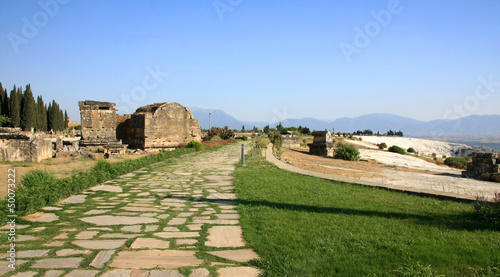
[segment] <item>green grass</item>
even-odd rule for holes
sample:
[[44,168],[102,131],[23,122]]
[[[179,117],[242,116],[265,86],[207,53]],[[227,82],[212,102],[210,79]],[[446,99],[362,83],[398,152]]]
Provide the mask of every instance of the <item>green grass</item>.
[[256,250],[262,259],[257,265],[263,268],[267,276],[488,276],[500,276],[500,227],[481,221],[475,217],[473,204],[459,203],[415,196],[351,184],[324,180],[284,171],[262,160],[261,156],[254,151],[247,159],[246,167],[238,167],[235,173],[235,184],[239,199],[238,207],[245,238],[250,246]]

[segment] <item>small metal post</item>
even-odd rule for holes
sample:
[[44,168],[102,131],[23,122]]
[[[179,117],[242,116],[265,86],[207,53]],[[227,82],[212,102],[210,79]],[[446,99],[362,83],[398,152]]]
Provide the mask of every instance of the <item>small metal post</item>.
[[244,166],[245,166],[245,151],[244,144],[241,144],[241,165]]

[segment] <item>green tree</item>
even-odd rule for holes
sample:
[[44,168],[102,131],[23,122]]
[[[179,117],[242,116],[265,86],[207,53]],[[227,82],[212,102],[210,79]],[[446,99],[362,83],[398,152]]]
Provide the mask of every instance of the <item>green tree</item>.
[[37,125],[37,130],[42,131],[47,131],[48,126],[47,119],[47,107],[44,103],[42,96],[38,96],[37,99],[38,118]]
[[21,98],[22,94],[21,93],[22,89],[20,88],[16,88],[15,84],[14,86],[10,93],[10,101],[9,106],[10,110],[11,126],[14,127],[19,127],[20,125],[21,113]]
[[281,132],[282,131],[285,129],[281,123],[281,121],[276,127],[277,130]]
[[241,129],[241,132],[246,132],[245,126],[243,125]]
[[67,129],[69,124],[69,118],[67,112],[67,110],[65,110],[64,113],[64,129]]
[[23,130],[29,130],[33,128],[37,127],[38,109],[32,92],[29,83],[26,87],[22,100],[22,105],[21,118],[20,125]]
[[266,125],[263,130],[265,132],[263,133],[269,134],[270,129],[269,125]]

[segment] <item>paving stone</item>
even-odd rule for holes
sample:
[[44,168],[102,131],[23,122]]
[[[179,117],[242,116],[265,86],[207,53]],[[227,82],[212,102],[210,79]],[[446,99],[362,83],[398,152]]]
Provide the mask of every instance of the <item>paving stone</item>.
[[58,277],[65,273],[65,271],[61,270],[48,270],[47,272],[46,270],[44,277]]
[[168,225],[181,225],[185,224],[185,223],[187,219],[185,218],[174,218],[170,220],[167,224]]
[[154,217],[158,215],[158,213],[144,213],[139,216],[150,217]]
[[171,216],[168,214],[163,214],[156,217],[160,219],[165,219]]
[[179,271],[175,270],[151,270],[149,273],[149,277],[183,277],[183,276]]
[[[30,227],[30,225],[23,225],[17,224],[14,226],[15,230],[17,230],[24,229]],[[0,230],[9,230],[13,227],[9,225],[11,224],[7,224],[0,227]]]
[[120,208],[127,211],[140,212],[157,212],[158,210],[158,208],[146,207],[131,207],[128,206]]
[[191,245],[197,243],[198,241],[194,239],[177,239],[176,242],[177,245]]
[[113,213],[113,215],[122,216],[136,216],[140,213],[134,212],[120,212],[118,213]]
[[177,217],[189,217],[195,214],[193,213],[195,212],[182,212],[178,214]]
[[153,238],[137,238],[132,244],[130,248],[133,249],[139,249],[143,248],[152,249],[168,249],[170,245],[170,241],[165,241]]
[[87,228],[87,230],[91,230],[104,231],[112,231],[114,230],[108,227],[90,227],[92,228]]
[[106,213],[111,211],[112,210],[103,209],[101,210],[91,210],[84,213],[82,214],[87,215],[97,215]]
[[186,226],[189,230],[194,231],[202,230],[202,224],[188,224],[190,225],[186,225]]
[[227,267],[225,268],[219,268],[218,271],[219,277],[257,277],[260,275],[260,271],[258,269],[250,267]]
[[74,271],[70,271],[65,277],[93,277],[97,275],[100,271],[96,270],[72,270]]
[[126,226],[121,228],[122,231],[128,232],[132,232],[137,233],[141,232],[142,225],[134,225],[132,226]]
[[194,219],[193,222],[195,224],[204,224],[223,225],[237,225],[239,224],[239,220],[233,220],[217,219],[213,220],[201,219]]
[[48,213],[38,212],[34,214],[33,214],[23,217],[25,219],[32,222],[51,222],[55,221],[59,219],[59,216],[56,215],[52,213]]
[[52,239],[57,240],[63,240],[68,239],[68,234],[66,233],[61,233]]
[[48,207],[43,207],[42,210],[49,211],[55,211],[62,210],[62,209],[61,207],[57,207],[47,206]]
[[250,261],[254,259],[259,259],[259,257],[253,250],[249,249],[237,249],[239,250],[234,250],[214,251],[208,252],[209,254],[226,259],[244,263]]
[[92,267],[96,268],[100,268],[104,267],[104,264],[109,261],[116,250],[108,250],[106,251],[100,251],[96,256],[90,265]]
[[139,236],[143,236],[143,234],[130,234],[116,233],[112,233],[110,234],[106,234],[100,235],[100,238],[125,238],[129,239],[130,238],[134,238]]
[[69,214],[74,213],[77,211],[75,210],[64,210],[63,212]]
[[163,238],[185,238],[198,237],[200,233],[196,232],[160,232],[158,233],[154,233],[155,236]]
[[[138,251],[122,251],[117,254],[110,266],[116,268],[131,268],[142,269],[165,268],[175,269],[180,267],[193,266],[200,266],[204,261],[195,257],[195,251],[167,250],[140,250]],[[137,258],[141,256],[141,260]]]
[[79,233],[75,236],[76,239],[81,240],[91,239],[100,232],[96,231],[83,231]]
[[42,257],[47,256],[47,253],[51,250],[28,250],[26,251],[18,251],[16,255],[16,258],[29,258]]
[[155,218],[141,217],[116,216],[106,215],[101,215],[99,216],[80,218],[82,221],[95,224],[100,226],[115,225],[134,225],[138,224],[155,223],[159,220]]
[[145,229],[145,232],[152,232],[157,230],[159,226],[157,225],[147,225]]
[[56,251],[56,256],[65,256],[82,255],[87,255],[92,253],[92,251],[88,250],[83,250],[67,249],[64,249]]
[[44,246],[51,247],[59,247],[63,246],[65,242],[63,241],[54,241],[56,242],[52,242],[44,244]]
[[240,215],[236,214],[220,214],[216,215],[218,219],[240,219]]
[[120,247],[124,244],[126,240],[77,240],[72,242],[75,245],[79,246],[83,248],[92,249],[115,249]]
[[162,230],[165,232],[177,232],[181,231],[176,227],[174,227],[168,226],[170,227],[166,227]]
[[21,242],[25,241],[36,240],[40,238],[34,236],[28,235],[17,235],[16,238],[16,242]]
[[90,190],[95,191],[99,191],[116,192],[121,192],[123,191],[121,187],[117,186],[107,185],[99,185],[97,186],[91,187]]
[[192,271],[189,277],[205,277],[209,276],[210,273],[207,269],[203,268],[197,268]]
[[63,228],[59,230],[62,232],[74,232],[78,230],[77,228]]
[[34,268],[48,268],[46,269],[53,268],[78,268],[83,258],[77,257],[79,258],[53,258],[37,260],[33,266],[31,267]]
[[82,194],[83,195],[78,195],[72,196],[63,200],[61,203],[64,204],[79,204],[84,203],[87,196]]
[[29,271],[27,272],[20,272],[12,276],[13,277],[30,277],[34,276],[38,274],[38,272],[33,271]]
[[213,226],[208,230],[208,234],[207,240],[205,243],[206,246],[219,247],[241,247],[245,246],[244,242],[242,239],[242,230],[240,226]]
[[29,230],[28,232],[40,232],[46,229],[46,227],[36,227],[34,228]]
[[127,197],[131,194],[129,193],[123,193],[116,196],[120,197]]

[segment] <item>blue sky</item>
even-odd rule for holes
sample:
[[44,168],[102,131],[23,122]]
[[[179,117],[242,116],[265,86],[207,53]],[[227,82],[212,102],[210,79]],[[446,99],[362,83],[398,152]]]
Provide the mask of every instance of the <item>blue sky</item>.
[[35,95],[42,94],[46,101],[54,99],[67,109],[72,120],[79,121],[78,101],[84,99],[116,102],[121,113],[134,111],[137,107],[156,102],[174,101],[190,107],[221,109],[242,121],[277,121],[292,118],[311,117],[330,120],[372,113],[391,113],[425,121],[477,114],[500,114],[500,0],[456,1],[297,1],[223,0],[197,1],[174,0],[168,1],[97,1],[55,0],[27,1],[4,0],[0,2],[0,82],[10,90],[11,86],[30,83]]

